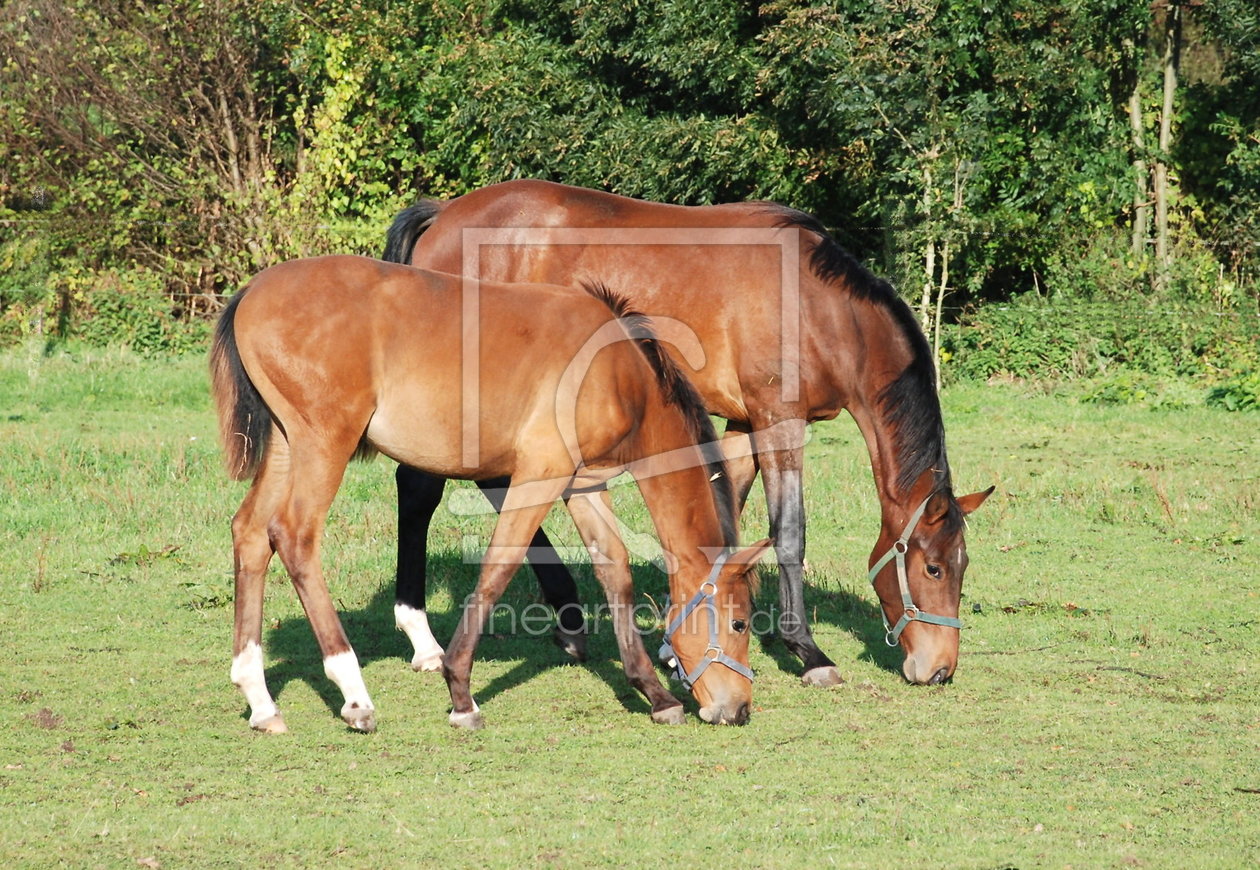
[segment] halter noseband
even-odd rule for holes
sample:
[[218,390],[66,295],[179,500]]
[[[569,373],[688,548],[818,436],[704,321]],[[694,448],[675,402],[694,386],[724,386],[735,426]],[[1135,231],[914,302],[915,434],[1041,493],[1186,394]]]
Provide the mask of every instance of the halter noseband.
[[[718,662],[750,680],[754,680],[754,671],[727,655],[718,644],[716,595],[718,574],[730,554],[724,552],[716,560],[707,579],[700,586],[697,592],[669,624],[665,631],[663,641],[658,654],[661,661],[674,669],[674,675],[689,690],[711,664]],[[709,641],[700,661],[690,673],[685,671],[673,647],[671,638],[690,614],[701,606],[708,619]]]
[[873,587],[878,574],[889,561],[895,559],[899,586],[904,612],[894,627],[890,627],[881,603],[880,614],[886,631],[885,641],[888,646],[895,647],[906,625],[913,621],[917,621],[954,628],[961,630],[962,624],[958,618],[935,615],[920,610],[912,600],[907,578],[905,555],[908,549],[908,542],[933,495],[929,495],[914,512],[901,535],[889,550],[870,570],[868,577]]

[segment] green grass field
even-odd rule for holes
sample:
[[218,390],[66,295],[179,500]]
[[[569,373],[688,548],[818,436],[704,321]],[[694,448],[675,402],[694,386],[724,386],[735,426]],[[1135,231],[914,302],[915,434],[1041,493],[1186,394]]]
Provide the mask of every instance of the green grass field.
[[[962,660],[953,684],[925,689],[904,685],[883,637],[863,568],[877,529],[877,506],[861,441],[848,418],[813,428],[807,479],[810,602],[820,643],[837,661],[848,683],[831,691],[802,688],[796,665],[770,637],[753,647],[755,716],[746,728],[711,728],[694,717],[683,728],[654,727],[621,674],[608,624],[596,623],[591,664],[570,666],[546,638],[504,630],[483,639],[472,683],[488,727],[473,734],[446,725],[447,692],[439,675],[411,673],[404,638],[392,628],[393,464],[383,460],[351,467],[328,526],[327,574],[380,714],[377,734],[349,733],[288,580],[274,568],[267,603],[268,678],[292,732],[275,738],[249,731],[243,699],[228,681],[231,609],[229,520],[245,490],[222,474],[202,360],[141,361],[118,352],[46,356],[33,349],[0,356],[0,863],[17,867],[406,866],[648,866],[729,863],[770,867],[1236,867],[1260,864],[1260,417],[1211,410],[1165,411],[1081,404],[1081,388],[960,384],[943,395],[955,481],[961,492],[998,484],[997,494],[971,519]],[[430,603],[438,636],[448,637],[477,570],[461,557],[489,532],[488,518],[443,513],[436,519]],[[616,488],[618,509],[636,529],[649,527],[631,487]],[[664,581],[646,562],[636,569],[643,593],[661,598]],[[743,523],[746,541],[764,534],[765,508],[754,501]],[[507,594],[516,607],[534,601],[533,581],[522,574]],[[554,512],[547,525],[563,543],[578,542],[566,517]],[[581,574],[585,601],[600,600],[587,570]],[[766,609],[776,600],[773,571],[760,596]]]

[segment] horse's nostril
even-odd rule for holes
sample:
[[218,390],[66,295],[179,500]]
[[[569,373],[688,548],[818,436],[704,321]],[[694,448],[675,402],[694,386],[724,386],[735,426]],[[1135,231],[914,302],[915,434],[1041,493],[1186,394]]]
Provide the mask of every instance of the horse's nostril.
[[928,682],[929,685],[936,685],[945,682],[949,675],[949,671],[948,667],[942,667],[934,673]]
[[749,721],[750,715],[750,709],[748,703],[743,703],[738,708],[732,720],[733,724],[740,725],[744,725]]

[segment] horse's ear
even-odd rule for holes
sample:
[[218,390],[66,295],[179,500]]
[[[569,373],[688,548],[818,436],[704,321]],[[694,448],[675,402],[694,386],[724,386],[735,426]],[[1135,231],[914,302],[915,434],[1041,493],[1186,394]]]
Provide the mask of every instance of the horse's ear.
[[958,497],[957,501],[964,515],[968,515],[981,506],[984,502],[995,490],[996,486],[991,486],[986,490]]
[[722,573],[732,575],[748,572],[769,552],[773,549],[774,539],[767,538],[743,548],[731,554],[723,568]]
[[926,523],[933,524],[942,520],[948,512],[950,507],[950,497],[946,491],[937,491],[931,495],[924,509],[923,518]]

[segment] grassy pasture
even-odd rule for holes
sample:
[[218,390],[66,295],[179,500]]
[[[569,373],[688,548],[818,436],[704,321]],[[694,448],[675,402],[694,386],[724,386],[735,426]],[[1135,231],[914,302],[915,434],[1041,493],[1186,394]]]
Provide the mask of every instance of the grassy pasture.
[[[1205,409],[1167,412],[1080,404],[1072,389],[960,384],[943,395],[955,478],[961,491],[998,483],[998,494],[971,519],[962,664],[950,686],[906,687],[886,649],[863,569],[878,522],[875,498],[858,433],[848,418],[814,427],[808,462],[809,574],[816,632],[848,681],[832,691],[801,688],[795,664],[771,638],[754,646],[756,714],[747,728],[710,728],[693,716],[684,728],[654,727],[620,672],[608,623],[596,623],[591,664],[570,666],[548,640],[503,626],[482,641],[473,682],[488,728],[468,735],[446,725],[447,693],[439,676],[412,674],[403,637],[392,629],[392,464],[382,460],[351,467],[327,528],[327,573],[380,713],[376,735],[348,733],[294,594],[277,568],[268,589],[268,679],[292,731],[278,738],[250,733],[241,696],[228,682],[231,605],[229,519],[245,490],[222,475],[201,360],[141,361],[120,353],[45,356],[33,349],[0,358],[0,863],[17,867],[404,866],[625,866],[727,862],[770,867],[1234,867],[1260,864],[1260,544],[1260,418]],[[445,512],[437,518],[431,603],[437,635],[448,637],[476,570],[462,556],[489,532],[487,518]],[[631,487],[617,487],[614,498],[631,526],[649,528]],[[645,560],[636,570],[644,592],[660,600],[664,581]],[[531,581],[522,575],[507,594],[518,610],[535,600]],[[765,507],[753,502],[743,528],[746,541],[763,533]],[[547,525],[566,544],[578,540],[566,518],[554,512]],[[760,599],[772,608],[776,581],[771,571]],[[600,600],[587,571],[584,600]]]

